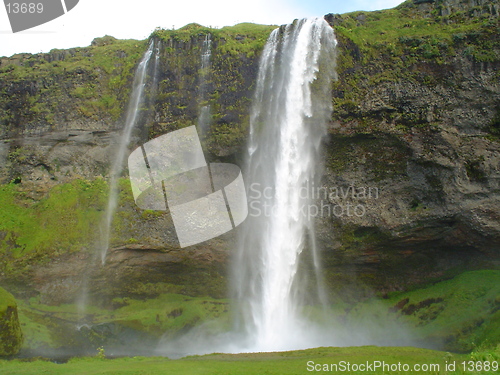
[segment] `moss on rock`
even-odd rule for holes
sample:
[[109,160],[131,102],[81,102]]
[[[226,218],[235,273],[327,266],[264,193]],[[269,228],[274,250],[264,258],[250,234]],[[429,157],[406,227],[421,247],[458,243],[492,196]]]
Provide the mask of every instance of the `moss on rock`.
[[23,336],[18,317],[17,308],[17,304],[13,296],[7,291],[0,287],[0,356],[11,356],[17,354],[21,347],[23,340]]

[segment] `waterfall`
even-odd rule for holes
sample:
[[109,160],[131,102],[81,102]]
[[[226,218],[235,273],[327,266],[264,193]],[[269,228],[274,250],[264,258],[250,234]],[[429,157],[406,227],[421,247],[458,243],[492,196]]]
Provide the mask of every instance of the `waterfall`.
[[299,267],[304,250],[311,251],[315,271],[319,274],[320,268],[314,236],[314,218],[308,216],[306,208],[313,204],[313,188],[319,184],[318,179],[321,169],[320,147],[331,112],[331,83],[335,75],[335,61],[336,41],[333,30],[324,19],[302,19],[273,31],[266,44],[261,58],[250,122],[250,131],[245,180],[248,188],[249,216],[239,234],[239,244],[233,267],[234,294],[239,306],[240,327],[245,333],[247,350],[266,351],[300,349],[323,345],[325,337],[318,338],[310,322],[301,312],[303,302],[312,295],[316,293],[318,304],[321,298],[320,281],[315,282],[314,293],[307,289],[300,276]]
[[[331,81],[336,77],[335,66],[337,44],[333,30],[323,19],[304,19],[276,29],[271,33],[262,53],[250,117],[250,129],[244,173],[250,215],[238,229],[238,244],[233,257],[231,271],[234,307],[234,328],[226,332],[218,332],[208,323],[175,338],[165,334],[158,344],[157,353],[175,358],[187,355],[226,352],[232,353],[295,350],[324,346],[338,345],[341,341],[337,329],[330,317],[322,320],[324,300],[320,278],[321,266],[315,239],[314,218],[304,214],[303,208],[315,204],[314,186],[321,186],[319,179],[322,173],[321,146],[332,111]],[[306,315],[307,308],[318,315],[314,318]],[[301,263],[308,263],[305,271]]]
[[[105,212],[105,216],[103,224],[101,228],[101,259],[104,265],[110,240],[110,232],[114,214],[116,210],[118,201],[118,182],[120,174],[122,170],[130,139],[133,130],[139,119],[140,107],[143,101],[146,77],[148,64],[154,50],[154,40],[151,40],[150,45],[139,64],[135,74],[131,95],[128,106],[125,124],[120,140],[118,150],[111,169],[110,176],[108,204]],[[156,54],[156,60],[155,69],[159,60],[159,47]]]
[[[200,71],[199,94],[199,99],[201,104],[206,100],[207,92],[207,83],[210,76],[211,56],[212,49],[211,46],[212,45],[211,34],[207,34],[203,42],[201,52],[201,66]],[[200,112],[198,119],[198,129],[201,136],[206,135],[209,129],[210,125],[211,118],[210,109],[210,105],[205,105],[201,107]]]

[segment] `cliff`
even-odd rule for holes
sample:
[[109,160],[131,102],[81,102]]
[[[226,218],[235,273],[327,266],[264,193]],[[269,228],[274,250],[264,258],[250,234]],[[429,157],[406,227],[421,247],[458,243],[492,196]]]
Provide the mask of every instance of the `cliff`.
[[[482,1],[477,2],[443,1],[419,3],[407,1],[395,9],[379,12],[326,16],[336,30],[344,53],[339,54],[340,75],[333,94],[334,113],[326,155],[329,164],[325,178],[329,186],[377,189],[378,196],[351,197],[351,203],[365,207],[364,216],[338,217],[323,227],[325,236],[332,224],[341,235],[336,245],[329,245],[338,261],[349,263],[373,264],[373,270],[360,275],[369,284],[381,279],[377,272],[384,270],[386,283],[397,289],[404,283],[420,282],[429,277],[437,277],[466,268],[498,266],[499,220],[499,125],[500,111],[498,12],[498,2]],[[336,199],[345,205],[350,199]]]
[[[338,77],[332,92],[333,113],[323,151],[326,164],[322,185],[330,194],[317,202],[330,210],[316,222],[328,283],[335,292],[355,282],[384,293],[452,276],[464,270],[498,268],[500,231],[500,85],[499,77],[500,53],[498,1],[463,2],[459,1],[407,2],[392,10],[326,15],[339,40]],[[234,233],[182,251],[177,245],[169,213],[139,210],[134,205],[127,179],[123,178],[107,266],[89,268],[98,241],[99,225],[107,193],[107,176],[123,122],[134,70],[148,44],[144,41],[123,41],[108,37],[96,39],[92,46],[36,55],[18,55],[0,60],[0,151],[3,209],[0,231],[2,258],[0,282],[20,296],[39,295],[43,303],[73,302],[82,285],[88,283],[94,299],[111,306],[113,296],[151,297],[168,292],[220,297],[226,294],[227,264],[234,241]],[[149,86],[141,123],[134,135],[131,148],[156,136],[196,122],[199,115],[201,48],[208,33],[212,39],[212,64],[204,103],[212,108],[212,126],[203,143],[209,160],[241,163],[259,57],[272,26],[244,24],[215,30],[193,24],[178,30],[156,30],[151,37],[160,43],[161,63],[157,89]]]

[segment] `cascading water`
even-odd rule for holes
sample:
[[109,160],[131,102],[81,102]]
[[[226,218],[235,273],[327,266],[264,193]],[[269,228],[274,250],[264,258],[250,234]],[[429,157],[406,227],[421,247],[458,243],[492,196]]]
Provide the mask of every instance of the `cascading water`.
[[[199,98],[200,102],[204,102],[207,98],[206,99],[207,91],[207,83],[210,75],[211,55],[212,50],[211,45],[212,45],[211,34],[206,34],[204,42],[203,40],[201,55],[200,81],[199,86]],[[210,110],[210,105],[205,105],[201,107],[199,116],[198,121],[198,128],[201,135],[205,135],[209,129],[211,119]]]
[[[317,257],[314,238],[313,220],[304,209],[312,204],[311,188],[317,180],[322,165],[319,154],[322,138],[326,133],[326,124],[331,114],[331,83],[335,75],[335,61],[336,41],[333,30],[323,19],[304,19],[272,31],[262,55],[251,117],[246,178],[250,208],[248,218],[240,232],[239,251],[235,258],[233,273],[236,300],[239,305],[241,319],[239,323],[246,335],[246,349],[254,351],[268,351],[298,349],[323,345],[326,338],[315,335],[309,321],[301,314],[301,307],[309,293],[299,277],[299,266],[302,251],[306,248],[312,251],[313,265],[319,273],[320,264]],[[316,294],[321,294],[318,280]]]
[[[275,30],[271,34],[262,53],[250,121],[250,135],[245,176],[249,206],[249,216],[239,229],[238,248],[233,261],[232,270],[235,324],[232,332],[216,333],[209,323],[173,340],[167,335],[159,342],[158,351],[173,358],[191,354],[204,354],[214,352],[256,352],[300,349],[339,344],[332,333],[333,329],[307,319],[302,310],[304,303],[321,305],[321,283],[317,277],[313,289],[306,285],[299,264],[304,258],[301,254],[305,248],[311,252],[313,275],[320,273],[320,265],[315,246],[313,219],[303,214],[303,207],[312,204],[313,196],[302,192],[317,184],[321,170],[320,147],[331,112],[331,83],[335,76],[336,41],[333,30],[323,19],[304,19]],[[309,295],[315,295],[314,302]]]
[[[137,123],[140,111],[140,107],[143,101],[148,64],[153,53],[155,44],[153,39],[138,66],[134,79],[131,97],[128,106],[125,125],[120,140],[118,150],[111,169],[109,186],[110,186],[107,208],[106,208],[104,221],[101,230],[101,260],[104,265],[110,240],[110,231],[113,217],[117,207],[118,199],[118,182],[119,176],[122,170],[127,150],[133,129]],[[157,50],[156,57],[156,62],[159,62],[159,50]]]

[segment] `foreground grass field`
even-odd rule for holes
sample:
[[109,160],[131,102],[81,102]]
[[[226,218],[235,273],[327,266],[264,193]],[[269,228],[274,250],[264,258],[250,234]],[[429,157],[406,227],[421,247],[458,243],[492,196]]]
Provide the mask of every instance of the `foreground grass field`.
[[220,354],[192,357],[176,360],[154,357],[149,358],[143,357],[108,359],[99,356],[91,358],[74,358],[63,364],[58,364],[42,360],[24,362],[20,360],[0,361],[1,374],[113,374],[146,374],[150,375],[161,374],[187,374],[191,375],[202,374],[227,375],[250,374],[304,374],[315,372],[357,374],[404,374],[411,373],[434,374],[498,374],[498,357],[496,352],[468,355],[461,355],[425,349],[409,348],[379,347],[370,346],[368,347],[334,348],[321,348],[299,351],[276,353]]
[[63,364],[58,364],[41,360],[26,362],[20,360],[0,361],[1,374],[151,374],[187,374],[191,375],[202,374],[305,374],[313,372],[341,373],[354,374],[358,373],[369,374],[404,374],[411,373],[434,374],[498,374],[499,353],[495,352],[469,355],[455,354],[425,349],[365,346],[350,348],[321,348],[298,351],[278,353],[216,354],[204,356],[189,357],[176,360],[154,357],[149,358],[143,357],[108,359],[99,356],[92,358],[74,358]]

